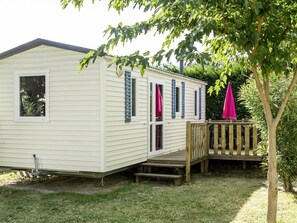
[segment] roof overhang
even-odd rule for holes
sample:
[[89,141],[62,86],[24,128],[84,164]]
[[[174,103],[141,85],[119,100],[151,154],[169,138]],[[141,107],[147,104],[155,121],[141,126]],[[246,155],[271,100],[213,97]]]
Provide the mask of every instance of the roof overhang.
[[[0,53],[0,60],[4,59],[9,57],[20,53],[42,45],[44,45],[58,48],[73,51],[83,53],[85,54],[94,49],[81,47],[73,45],[47,40],[39,38],[38,38],[34,40],[18,46],[2,53]],[[154,71],[158,71],[164,73],[168,75],[178,76],[179,77],[194,81],[204,85],[207,85],[207,83],[198,79],[190,77],[184,75],[171,72],[158,68],[154,67],[153,67],[146,68]],[[110,56],[106,56],[105,58],[111,59],[114,57]]]
[[31,49],[39,46],[42,45],[50,46],[73,51],[84,53],[88,53],[92,49],[81,47],[76,46],[62,43],[52,41],[38,38],[34,40],[18,46],[2,53],[0,53],[0,60],[4,59],[6,58],[17,54]]

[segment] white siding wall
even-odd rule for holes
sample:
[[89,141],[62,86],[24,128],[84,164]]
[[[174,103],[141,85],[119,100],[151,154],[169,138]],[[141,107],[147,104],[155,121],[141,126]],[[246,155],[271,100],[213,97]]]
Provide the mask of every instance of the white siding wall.
[[[145,74],[165,82],[164,85],[164,107],[165,111],[164,124],[164,152],[167,153],[177,151],[186,148],[186,121],[199,121],[195,120],[194,111],[194,92],[197,88],[205,86],[199,83],[190,79],[181,77],[176,75],[168,74],[163,72],[148,70]],[[183,120],[181,117],[181,111],[178,116],[178,112],[175,119],[172,119],[171,115],[172,89],[171,85],[172,83],[172,79],[176,79],[176,85],[181,87],[181,82],[185,82],[185,117]],[[205,121],[205,96],[202,95],[202,120],[198,120],[201,122]]]
[[105,73],[106,77],[105,84],[106,88],[105,107],[105,112],[106,116],[105,121],[105,171],[109,171],[135,164],[141,162],[146,161],[147,157],[147,133],[148,135],[147,126],[147,79],[139,75],[139,73],[132,71],[133,75],[137,75],[138,79],[138,95],[139,105],[138,120],[134,121],[133,120],[129,123],[125,123],[125,88],[124,75],[118,78],[114,67],[107,69],[108,62],[106,62],[106,68]]
[[[76,69],[79,60],[84,54],[79,53],[47,46],[40,46],[7,58],[0,61],[0,166],[8,166],[22,168],[34,168],[34,164],[32,155],[36,154],[39,161],[39,167],[45,169],[67,171],[89,171],[100,172],[99,165],[99,72],[99,65],[97,64],[91,66],[86,70],[80,73]],[[49,80],[50,84],[49,95],[50,99],[49,106],[49,122],[20,122],[14,121],[14,71],[29,71],[31,70],[49,70]]]
[[[204,87],[196,81],[180,77],[155,70],[147,69],[144,77],[141,77],[137,69],[131,73],[139,75],[138,81],[139,93],[139,119],[125,124],[125,102],[124,75],[120,77],[116,76],[115,68],[112,66],[106,70],[106,93],[105,102],[106,106],[105,131],[105,170],[109,171],[123,167],[141,162],[146,161],[148,154],[148,77],[158,79],[164,83],[164,118],[164,154],[182,149],[185,149],[186,125],[187,120],[194,120],[194,91],[199,87]],[[171,79],[175,79],[177,84],[180,85],[182,81],[186,82],[185,119],[181,119],[181,114],[175,119],[171,118]],[[205,117],[205,101],[202,104],[202,117]],[[202,98],[205,100],[205,94]],[[107,60],[106,67],[109,62]]]

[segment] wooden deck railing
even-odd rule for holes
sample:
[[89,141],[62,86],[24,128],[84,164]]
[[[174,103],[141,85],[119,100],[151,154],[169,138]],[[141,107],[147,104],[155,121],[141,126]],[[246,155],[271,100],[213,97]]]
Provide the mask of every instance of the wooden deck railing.
[[193,164],[201,162],[201,172],[208,168],[208,158],[215,159],[223,159],[246,160],[260,160],[261,156],[257,152],[257,146],[259,142],[259,138],[257,128],[253,127],[251,122],[247,121],[238,121],[234,122],[226,121],[209,121],[204,123],[187,122],[186,139],[186,182],[190,182],[190,169]]
[[208,155],[208,124],[206,123],[192,123],[188,121],[187,123],[186,138],[186,182],[190,182],[190,171],[191,165],[192,165],[198,162],[203,162],[203,161]]
[[213,150],[212,151],[214,155],[240,155],[253,156],[257,156],[257,147],[259,140],[257,128],[252,126],[252,123],[247,121],[238,121],[234,122],[220,121],[208,121],[209,140],[208,138],[209,144],[209,150]]

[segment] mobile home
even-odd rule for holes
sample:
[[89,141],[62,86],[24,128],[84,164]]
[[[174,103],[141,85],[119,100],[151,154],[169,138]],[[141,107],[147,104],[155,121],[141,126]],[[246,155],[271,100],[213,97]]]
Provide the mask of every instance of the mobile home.
[[137,68],[131,71],[128,67],[119,75],[114,66],[109,67],[112,57],[98,58],[96,62],[83,71],[77,71],[79,61],[90,49],[55,42],[42,39],[37,39],[0,54],[0,166],[18,169],[34,169],[33,153],[37,157],[39,169],[46,171],[56,171],[76,173],[86,173],[107,174],[138,163],[145,162],[148,158],[185,149],[186,145],[186,121],[205,122],[205,82],[177,74],[153,68],[148,68],[142,77]]

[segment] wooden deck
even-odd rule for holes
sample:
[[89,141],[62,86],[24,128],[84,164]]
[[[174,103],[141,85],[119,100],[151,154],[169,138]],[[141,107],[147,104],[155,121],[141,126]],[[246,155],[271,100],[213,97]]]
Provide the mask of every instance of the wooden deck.
[[195,164],[207,159],[226,160],[258,161],[262,160],[261,156],[257,151],[257,145],[259,141],[258,133],[257,129],[253,127],[251,123],[246,121],[231,122],[221,121],[210,121],[212,122],[200,123],[196,123],[188,122],[186,131],[187,133],[187,149],[154,157],[149,159],[148,162],[153,163],[187,164],[187,159],[191,165]]
[[200,162],[201,168],[201,172],[203,173],[208,171],[208,160],[232,160],[243,161],[244,167],[246,163],[245,161],[261,161],[262,157],[257,148],[260,138],[257,129],[253,126],[251,122],[245,121],[230,122],[228,121],[210,121],[205,123],[187,122],[186,133],[186,149],[154,157],[148,159],[147,163],[161,163],[170,165],[180,164],[185,166],[185,170],[186,182],[190,182],[190,178],[191,166]]
[[229,152],[229,150],[225,150],[225,154],[222,154],[222,151],[220,150],[219,149],[217,154],[215,154],[214,149],[209,149],[209,152],[208,159],[215,160],[230,160],[247,161],[262,161],[262,156],[258,155],[254,155],[253,150],[249,150],[249,155],[247,155],[246,156],[245,151],[241,151],[241,154],[234,154],[230,155]]
[[[254,155],[252,150],[249,151],[249,155],[245,155],[245,151],[241,151],[241,155],[234,154],[232,155],[229,154],[229,150],[226,150],[224,155],[221,152],[221,150],[218,150],[218,154],[214,154],[214,150],[213,149],[209,149],[209,153],[207,157],[203,159],[197,160],[196,162],[192,162],[191,165],[193,165],[202,161],[203,160],[207,159],[216,160],[228,160],[249,161],[261,161],[263,158],[259,155]],[[155,163],[176,164],[186,164],[186,150],[181,150],[176,152],[165,154],[153,157],[148,159],[147,163]]]
[[174,164],[186,164],[186,150],[181,150],[179,151],[167,154],[156,156],[148,159],[147,163],[164,163],[169,164],[167,163]]

